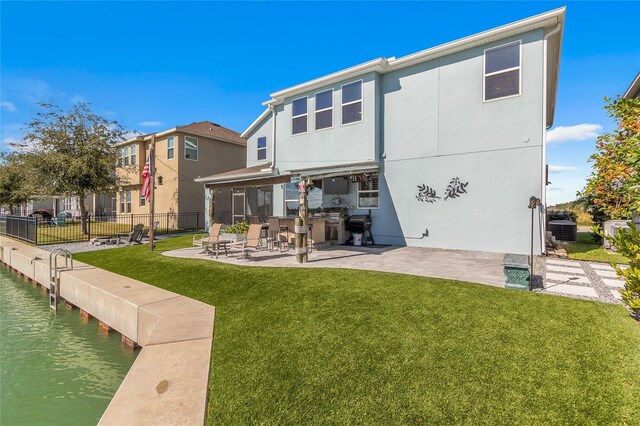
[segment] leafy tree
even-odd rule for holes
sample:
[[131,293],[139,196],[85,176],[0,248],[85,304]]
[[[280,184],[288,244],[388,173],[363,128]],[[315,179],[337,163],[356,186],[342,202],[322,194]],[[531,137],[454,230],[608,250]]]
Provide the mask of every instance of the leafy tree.
[[29,179],[45,193],[68,196],[74,196],[79,199],[82,221],[82,232],[86,233],[87,208],[84,198],[92,193],[114,192],[120,185],[115,169],[117,154],[115,144],[125,139],[125,129],[117,121],[109,121],[95,114],[86,103],[76,103],[68,112],[52,104],[40,104],[41,109],[24,129],[24,142],[16,145],[37,160],[34,163],[34,172]]
[[640,183],[640,176],[638,170],[640,146],[640,99],[626,99],[618,97],[615,101],[605,97],[605,110],[615,120],[617,127],[614,131],[600,135],[596,142],[596,151],[590,158],[594,163],[592,172],[583,191],[580,195],[588,204],[591,215],[599,231],[603,221],[611,219],[629,219],[640,207],[640,198],[631,189]]
[[0,204],[4,204],[8,205],[10,214],[14,214],[15,207],[26,203],[30,200],[32,193],[32,187],[29,183],[29,170],[25,156],[13,152],[6,154],[0,154]]
[[610,238],[611,243],[618,248],[619,252],[630,259],[629,265],[629,269],[620,269],[617,265],[613,265],[619,275],[626,280],[625,289],[620,291],[623,301],[628,305],[636,319],[640,320],[640,231],[630,221],[628,229],[620,229],[615,237]]

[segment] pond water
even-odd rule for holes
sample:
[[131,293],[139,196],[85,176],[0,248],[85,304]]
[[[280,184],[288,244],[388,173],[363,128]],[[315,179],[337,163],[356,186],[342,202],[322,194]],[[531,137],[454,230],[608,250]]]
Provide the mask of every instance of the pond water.
[[0,268],[0,425],[88,425],[97,423],[135,359],[137,353],[122,346],[119,333],[108,334],[98,330],[98,321],[94,319],[87,322],[81,318],[77,309],[67,311],[61,303],[56,314],[48,306],[48,297],[41,289],[23,281],[4,268]]

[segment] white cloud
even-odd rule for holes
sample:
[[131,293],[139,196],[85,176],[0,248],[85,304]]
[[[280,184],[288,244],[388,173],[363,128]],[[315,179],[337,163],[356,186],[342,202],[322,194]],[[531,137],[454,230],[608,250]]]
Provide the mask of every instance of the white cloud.
[[139,125],[146,127],[154,127],[161,126],[162,124],[161,122],[157,121],[144,121],[139,123]]
[[64,92],[52,89],[48,83],[42,80],[27,78],[14,78],[5,80],[4,89],[13,97],[18,98],[30,103],[47,102],[52,102],[56,98],[65,96]]
[[576,167],[569,166],[549,165],[548,168],[549,172],[552,173],[557,173],[570,170],[575,170],[578,168]]
[[552,129],[547,132],[547,143],[558,143],[570,141],[578,141],[592,139],[596,138],[603,127],[597,124],[584,123],[572,126],[559,126]]
[[4,101],[0,102],[0,107],[5,110],[11,112],[15,112],[17,108],[15,106],[12,102],[7,101]]

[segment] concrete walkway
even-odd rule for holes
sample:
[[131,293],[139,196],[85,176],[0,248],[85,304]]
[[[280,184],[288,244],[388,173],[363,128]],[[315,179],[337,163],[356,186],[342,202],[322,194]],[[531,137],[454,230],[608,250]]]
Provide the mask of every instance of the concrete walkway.
[[[505,281],[502,265],[504,254],[472,251],[435,249],[431,248],[401,247],[370,248],[366,247],[349,247],[339,246],[320,251],[316,250],[311,253],[307,264],[297,264],[293,249],[287,252],[271,251],[260,251],[252,254],[254,261],[238,260],[238,253],[233,257],[220,256],[217,261],[230,264],[249,266],[278,267],[337,268],[342,268],[390,272],[473,282],[503,287]],[[162,252],[164,256],[183,258],[199,258],[215,261],[211,256],[198,254],[203,249],[197,248],[188,248]]]
[[[543,293],[556,294],[569,297],[601,301],[611,303],[619,303],[621,296],[619,290],[624,288],[625,281],[618,277],[613,267],[605,263],[582,261],[554,258],[546,258],[546,275],[543,288],[534,290]],[[625,269],[627,265],[618,265]]]

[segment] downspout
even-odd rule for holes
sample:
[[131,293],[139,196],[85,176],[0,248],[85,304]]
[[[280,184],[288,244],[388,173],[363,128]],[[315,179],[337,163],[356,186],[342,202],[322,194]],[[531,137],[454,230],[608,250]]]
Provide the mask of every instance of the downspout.
[[548,66],[547,55],[547,51],[548,39],[559,32],[562,28],[562,24],[558,23],[555,28],[545,35],[543,39],[543,84],[542,115],[543,119],[542,140],[542,152],[541,189],[541,200],[540,207],[544,210],[540,212],[540,248],[542,253],[546,253],[546,188],[547,184],[546,161],[546,130],[552,126],[547,126],[547,87],[548,83],[547,78],[547,70]]
[[274,106],[270,104],[269,109],[272,115],[272,134],[271,141],[272,139],[271,146],[271,170],[275,169],[276,165],[276,111]]

